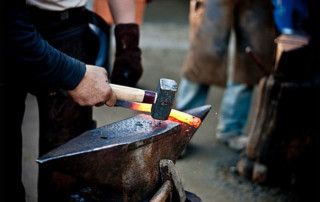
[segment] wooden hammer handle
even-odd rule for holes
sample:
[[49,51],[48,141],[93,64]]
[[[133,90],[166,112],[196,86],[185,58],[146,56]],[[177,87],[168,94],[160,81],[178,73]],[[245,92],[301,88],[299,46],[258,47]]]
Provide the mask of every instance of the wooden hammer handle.
[[151,91],[143,90],[141,89],[124,86],[114,84],[110,84],[111,87],[113,91],[116,95],[118,100],[121,100],[134,102],[147,103],[153,104],[155,102],[157,94],[155,92]]

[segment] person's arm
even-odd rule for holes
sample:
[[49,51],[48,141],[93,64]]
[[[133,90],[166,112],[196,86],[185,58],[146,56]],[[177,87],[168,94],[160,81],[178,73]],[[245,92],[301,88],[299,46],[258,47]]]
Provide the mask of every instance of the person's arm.
[[61,88],[68,90],[73,99],[81,105],[94,105],[103,102],[107,102],[109,106],[114,104],[116,98],[107,82],[108,81],[106,71],[92,66],[89,66],[80,61],[68,56],[49,45],[37,32],[29,19],[25,6],[22,4],[11,4],[6,8],[5,23],[5,36],[4,45],[7,59],[12,65],[5,68],[9,68],[4,71],[8,77],[6,81],[11,84],[24,86],[29,85],[35,88],[39,88],[43,87],[55,89]]
[[114,20],[115,26],[114,32],[115,36],[116,44],[116,50],[114,63],[112,73],[110,78],[112,83],[129,86],[135,86],[139,80],[142,75],[143,69],[141,62],[141,51],[139,47],[140,30],[139,26],[135,21],[135,0],[108,0],[109,6]]
[[108,0],[109,5],[115,24],[131,23],[135,23],[135,0]]
[[11,5],[8,9],[5,21],[6,24],[5,29],[5,40],[6,53],[14,66],[14,70],[11,66],[11,72],[9,68],[8,73],[17,73],[23,76],[23,81],[29,83],[41,84],[51,88],[61,88],[69,90],[74,89],[79,84],[85,73],[86,68],[84,63],[80,62],[80,61],[70,57],[49,45],[38,33],[31,22],[25,7],[22,5],[17,6]]

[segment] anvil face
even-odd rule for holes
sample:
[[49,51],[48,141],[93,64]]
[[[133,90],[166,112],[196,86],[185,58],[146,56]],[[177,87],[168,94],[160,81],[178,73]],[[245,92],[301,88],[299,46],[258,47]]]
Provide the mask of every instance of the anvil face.
[[[92,184],[98,184],[112,187],[113,190],[118,190],[120,194],[124,192],[136,199],[143,197],[153,191],[159,180],[159,161],[162,159],[169,159],[174,161],[179,157],[197,129],[189,125],[168,120],[164,121],[155,120],[148,115],[141,114],[136,116],[89,131],[75,138],[63,145],[55,149],[38,159],[38,162],[43,166],[78,177]],[[202,119],[203,120],[211,109],[211,106],[205,106],[186,111],[189,113]]]
[[[163,121],[152,119],[149,115],[141,114],[133,117],[88,131],[76,138],[61,146],[38,159],[37,162],[42,163],[53,160],[62,158],[66,158],[71,156],[103,150],[121,146],[133,144],[132,147],[137,147],[151,142],[165,134],[169,134],[173,132],[177,132],[180,124],[176,122],[167,120],[168,121]],[[202,119],[203,120],[211,108],[210,106],[203,106],[205,107],[197,108],[187,112]]]
[[171,133],[178,130],[179,123],[174,122],[170,121],[161,121],[150,118],[150,116],[143,114],[141,114],[134,117],[117,122],[92,130],[86,132],[78,137],[73,139],[67,143],[53,150],[47,154],[38,159],[38,163],[44,163],[47,161],[56,160],[54,159],[66,158],[77,155],[81,155],[86,153],[97,152],[97,151],[110,149],[127,145],[131,145],[131,148],[140,146],[143,144],[149,143],[155,139],[159,138],[159,136],[167,133]]

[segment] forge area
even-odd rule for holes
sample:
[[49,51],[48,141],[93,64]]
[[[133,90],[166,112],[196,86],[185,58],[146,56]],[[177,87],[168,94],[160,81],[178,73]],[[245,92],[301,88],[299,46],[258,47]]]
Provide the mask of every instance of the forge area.
[[[236,202],[241,201],[252,202],[257,201],[264,202],[275,201],[279,202],[290,201],[301,201],[293,189],[276,186],[268,186],[255,184],[239,176],[234,172],[234,168],[239,158],[240,153],[231,150],[224,145],[216,141],[215,135],[215,131],[219,118],[219,112],[220,104],[224,89],[212,86],[206,103],[212,105],[212,109],[205,120],[192,139],[186,150],[176,164],[181,176],[183,184],[185,189],[194,193],[200,197],[204,202]],[[181,67],[187,50],[189,46],[188,33],[188,17],[189,1],[183,0],[153,0],[146,8],[144,23],[141,28],[141,35],[140,42],[143,54],[143,60],[144,72],[142,78],[138,84],[139,88],[154,90],[158,83],[159,79],[163,77],[173,79],[179,83],[181,76]],[[38,155],[38,112],[36,98],[29,94],[26,105],[26,109],[23,126],[23,180],[26,190],[27,202],[37,202],[37,172],[38,166],[36,162]],[[94,108],[94,117],[99,127],[132,116],[136,113],[127,109],[119,108],[110,108],[104,107]],[[232,53],[232,46],[230,50]],[[111,64],[113,60],[111,57]]]

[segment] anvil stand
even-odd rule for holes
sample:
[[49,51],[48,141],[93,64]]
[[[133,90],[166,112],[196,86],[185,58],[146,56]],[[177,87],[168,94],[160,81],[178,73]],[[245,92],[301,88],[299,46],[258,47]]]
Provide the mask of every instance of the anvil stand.
[[178,201],[183,202],[187,201],[194,202],[200,202],[201,200],[199,197],[192,193],[185,191],[182,184],[181,179],[176,168],[174,164],[171,160],[166,159],[162,159],[159,164],[162,183],[161,187],[159,189],[155,194],[150,200],[150,202],[174,202]]
[[[177,169],[174,164],[172,160],[164,159],[159,161],[160,176],[161,182],[160,187],[151,198],[144,199],[143,202],[148,202],[146,201],[155,202],[200,202],[202,201],[199,197],[192,193],[184,190],[180,176]],[[78,194],[74,194],[70,196],[70,202],[95,201],[103,202],[104,201],[110,201],[108,200],[115,201],[107,196],[110,194],[100,194],[90,194],[91,187],[87,187],[87,189],[79,190]],[[99,192],[103,192],[103,188]],[[88,193],[84,192],[88,191]]]

